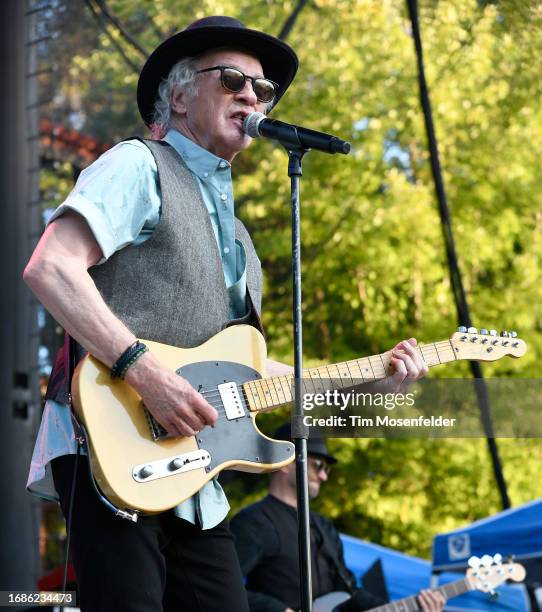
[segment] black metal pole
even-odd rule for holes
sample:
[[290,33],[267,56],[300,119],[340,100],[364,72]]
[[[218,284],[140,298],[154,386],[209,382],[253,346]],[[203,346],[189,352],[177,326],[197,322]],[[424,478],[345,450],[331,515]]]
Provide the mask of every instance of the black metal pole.
[[299,185],[302,174],[301,161],[307,150],[302,148],[287,148],[289,157],[288,174],[291,180],[292,240],[293,311],[294,333],[294,364],[295,398],[294,411],[292,419],[292,436],[295,442],[296,454],[296,471],[299,557],[301,612],[312,612],[312,593],[309,502],[307,466],[307,444],[308,430],[303,424],[302,384],[303,368],[302,341],[301,278],[300,235],[300,198]]
[[[417,6],[417,0],[406,0],[412,26],[412,33],[416,51],[420,92],[420,98],[424,116],[430,154],[431,167],[435,185],[446,249],[452,288],[460,325],[471,327],[470,313],[457,258],[448,204],[442,175],[429,95],[425,74]],[[480,409],[481,417],[492,462],[495,478],[500,495],[503,509],[510,508],[510,501],[500,459],[492,422],[491,408],[480,362],[470,362],[470,366],[475,382],[475,388]]]

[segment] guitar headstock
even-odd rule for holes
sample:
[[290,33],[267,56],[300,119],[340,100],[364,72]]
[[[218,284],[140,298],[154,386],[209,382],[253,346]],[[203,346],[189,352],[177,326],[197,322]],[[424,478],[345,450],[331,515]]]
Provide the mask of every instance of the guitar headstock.
[[517,333],[513,331],[509,332],[503,330],[499,336],[495,330],[482,329],[478,330],[473,327],[459,327],[457,332],[453,334],[450,340],[453,349],[457,359],[461,359],[485,361],[494,361],[506,356],[518,358],[524,355],[527,349],[525,342],[517,337]]
[[494,593],[494,589],[508,580],[516,582],[520,582],[524,580],[526,573],[525,569],[522,565],[515,563],[502,563],[502,557],[499,553],[493,556],[488,555],[484,555],[481,559],[475,556],[470,558],[468,562],[470,567],[467,571],[467,578],[472,589],[490,593]]

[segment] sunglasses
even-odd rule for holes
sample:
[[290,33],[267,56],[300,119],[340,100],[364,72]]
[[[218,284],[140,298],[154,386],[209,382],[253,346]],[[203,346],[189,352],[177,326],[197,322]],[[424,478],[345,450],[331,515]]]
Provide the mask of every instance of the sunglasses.
[[309,457],[308,460],[309,464],[313,467],[317,474],[322,471],[327,475],[329,475],[331,468],[330,464],[325,461],[324,459],[312,457]]
[[219,70],[221,74],[221,83],[225,90],[235,93],[240,92],[244,87],[247,79],[250,80],[255,94],[259,102],[268,103],[272,102],[276,95],[278,87],[278,84],[266,78],[257,78],[246,75],[239,70],[228,66],[219,65],[214,67],[198,70],[197,73],[202,73]]

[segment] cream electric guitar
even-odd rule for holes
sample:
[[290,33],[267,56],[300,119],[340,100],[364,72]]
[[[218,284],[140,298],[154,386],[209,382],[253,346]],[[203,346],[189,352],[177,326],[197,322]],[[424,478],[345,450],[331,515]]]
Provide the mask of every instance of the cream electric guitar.
[[[493,557],[485,555],[480,559],[472,556],[469,560],[470,568],[463,579],[446,584],[431,590],[435,592],[440,592],[446,601],[467,592],[476,590],[492,594],[496,593],[494,589],[508,580],[519,582],[524,580],[526,572],[522,565],[515,563],[502,563],[502,556],[498,554]],[[370,610],[370,612],[416,612],[420,609],[416,595],[403,599],[397,600]],[[351,597],[347,592],[333,592],[316,599],[313,605],[313,612],[332,612],[333,608]]]
[[[219,418],[214,428],[206,427],[195,437],[169,437],[145,408],[139,395],[124,381],[111,378],[108,367],[89,355],[78,364],[73,376],[72,395],[75,411],[86,432],[87,444],[94,480],[105,497],[122,516],[136,521],[138,513],[156,513],[170,509],[194,494],[223,469],[257,472],[273,471],[294,460],[294,446],[289,442],[271,440],[259,432],[254,419],[258,413],[271,410],[292,401],[293,376],[265,377],[266,346],[263,336],[250,325],[228,327],[197,348],[183,349],[145,340],[150,350],[167,366],[189,381],[218,411]],[[426,364],[433,366],[462,359],[492,361],[504,356],[519,357],[526,352],[526,344],[512,333],[502,337],[470,328],[456,333],[449,340],[417,346]],[[368,382],[384,378],[391,372],[390,352],[322,367],[304,370],[304,378],[310,378],[312,391],[315,382],[333,379],[334,386],[351,387],[354,380]]]

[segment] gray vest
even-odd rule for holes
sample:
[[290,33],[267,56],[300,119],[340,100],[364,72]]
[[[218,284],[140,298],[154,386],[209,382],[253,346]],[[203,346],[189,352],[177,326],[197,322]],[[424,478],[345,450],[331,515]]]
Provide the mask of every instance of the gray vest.
[[[137,337],[186,348],[199,345],[229,325],[243,323],[251,324],[263,332],[260,318],[262,286],[261,267],[248,232],[239,220],[235,219],[235,238],[242,243],[246,252],[247,313],[242,319],[230,320],[229,302],[220,254],[208,212],[197,181],[173,147],[162,141],[144,141],[156,160],[161,191],[162,205],[160,221],[150,237],[140,245],[130,245],[117,252],[101,265],[92,267],[89,272],[109,308]],[[50,379],[46,397],[66,404],[68,396],[68,380],[75,364],[84,354],[83,349],[67,337],[63,348],[59,351]]]
[[[182,347],[191,347],[199,345],[231,323],[228,296],[220,254],[209,215],[196,179],[173,147],[162,141],[145,141],[156,161],[161,189],[162,205],[160,221],[149,239],[137,246],[131,245],[115,253],[103,264],[91,268],[89,272],[107,304],[113,312],[138,337]],[[249,235],[242,223],[236,218],[235,223],[236,238],[243,244],[246,253],[248,308],[248,316],[238,322],[254,321],[254,313],[249,312],[252,300],[259,320],[262,286],[261,267]]]

